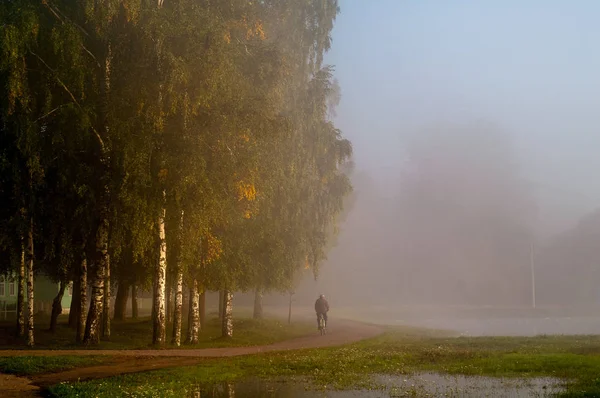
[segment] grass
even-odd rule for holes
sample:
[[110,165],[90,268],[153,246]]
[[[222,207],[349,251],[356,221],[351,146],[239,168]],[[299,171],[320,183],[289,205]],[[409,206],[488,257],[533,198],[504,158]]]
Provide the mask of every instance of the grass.
[[90,366],[100,364],[111,360],[113,357],[105,356],[91,357],[69,356],[39,357],[35,356],[28,356],[24,357],[0,357],[0,373],[11,374],[22,376],[29,376],[43,373],[64,371],[84,366]]
[[[249,346],[269,344],[302,336],[314,332],[314,325],[310,323],[302,323],[298,322],[291,325],[275,319],[254,320],[250,318],[242,318],[234,317],[234,337],[229,339],[222,339],[219,320],[215,317],[210,317],[200,334],[198,344],[192,345],[182,344],[180,349]],[[113,321],[110,341],[103,341],[98,345],[89,349],[146,349],[151,348],[152,334],[152,322],[148,316],[137,320]],[[82,349],[81,345],[75,343],[75,331],[67,326],[67,316],[60,316],[56,333],[52,334],[38,327],[35,336],[36,345],[34,349]],[[0,349],[27,349],[22,342],[14,337],[14,323],[2,322],[0,326]],[[36,325],[46,325],[45,317],[36,319]],[[186,325],[184,324],[182,330],[182,343],[186,335]],[[172,323],[167,328],[169,342],[172,330]],[[173,345],[167,348],[175,348]]]
[[600,396],[600,336],[551,336],[502,338],[496,337],[469,338],[465,337],[444,337],[438,332],[395,328],[378,338],[342,347],[265,354],[234,358],[210,359],[197,366],[167,369],[144,373],[119,376],[99,381],[56,385],[50,389],[54,395],[64,397],[104,397],[133,396],[140,397],[161,396],[165,397],[188,396],[195,386],[257,378],[268,379],[283,377],[287,380],[308,380],[317,388],[330,388],[345,389],[375,387],[370,376],[377,374],[408,374],[425,371],[469,375],[515,377],[530,377],[545,376],[561,378],[569,381],[565,397]]

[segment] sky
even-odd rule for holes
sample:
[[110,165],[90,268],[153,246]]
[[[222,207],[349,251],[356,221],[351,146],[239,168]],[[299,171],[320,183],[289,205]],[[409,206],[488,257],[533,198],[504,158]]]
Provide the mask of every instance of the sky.
[[515,0],[494,1],[370,0],[340,0],[341,9],[333,33],[333,44],[325,62],[334,65],[342,90],[342,100],[337,111],[336,123],[353,143],[357,168],[368,173],[376,180],[381,196],[394,196],[398,170],[403,161],[402,146],[408,136],[434,124],[483,120],[493,123],[513,135],[523,173],[535,190],[540,212],[540,234],[550,235],[571,226],[582,216],[600,206],[600,50],[600,25],[596,22],[600,11],[600,1]]

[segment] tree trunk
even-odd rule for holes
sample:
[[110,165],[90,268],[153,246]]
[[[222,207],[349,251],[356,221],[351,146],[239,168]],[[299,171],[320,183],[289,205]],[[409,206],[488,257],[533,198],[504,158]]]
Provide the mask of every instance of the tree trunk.
[[291,324],[292,311],[293,293],[290,293],[289,296],[289,302],[288,319],[288,324]]
[[55,333],[58,317],[62,312],[62,301],[67,283],[66,281],[61,281],[59,290],[56,297],[54,298],[52,306],[51,318],[49,330],[51,333]]
[[[100,134],[96,133],[100,150],[101,189],[99,193],[99,224],[96,234],[95,250],[96,252],[91,284],[92,289],[89,309],[86,322],[83,343],[87,345],[98,344],[100,339],[101,325],[100,321],[104,312],[105,274],[109,264],[108,241],[110,226],[109,216],[110,212],[110,184],[111,179],[110,150]],[[99,110],[101,130],[105,135],[105,140],[109,135],[108,112],[110,101],[111,63],[112,58],[110,42],[107,42],[103,61],[104,65],[98,76],[104,84],[100,83],[101,98],[102,104]]]
[[154,301],[153,344],[161,346],[165,344],[166,340],[165,297],[166,262],[166,251],[165,228],[165,209],[163,208],[160,213],[159,222],[160,257],[156,268],[154,288]]
[[[189,290],[184,284],[183,288],[182,301],[182,326],[183,324],[183,320],[185,316],[187,316],[188,318],[186,319],[189,319],[189,304],[190,303],[189,298]],[[187,309],[187,314],[188,315],[184,315],[184,311],[185,313]],[[182,337],[184,333],[182,329]]]
[[233,301],[233,294],[228,290],[223,290],[223,308],[222,331],[222,336],[230,338],[233,334],[233,320],[232,316],[233,304],[232,299]]
[[198,290],[198,283],[195,278],[190,289],[190,293],[188,329],[188,334],[186,342],[190,344],[198,344],[199,324],[199,308],[198,297],[199,299]]
[[90,306],[87,317],[83,342],[86,345],[99,344],[100,320],[103,313],[104,297],[105,272],[107,268],[108,258],[108,235],[109,223],[106,212],[98,228],[96,239],[96,251],[97,261],[92,268],[93,271],[91,284],[92,288]]
[[263,311],[262,298],[263,294],[261,288],[259,287],[255,289],[254,307],[253,318],[256,319],[262,319],[263,317]]
[[231,382],[227,382],[226,385],[227,386],[226,393],[226,398],[235,398],[235,384]]
[[118,285],[118,288],[115,301],[114,320],[121,320],[121,321],[125,319],[127,305],[129,293],[130,283],[124,280],[121,280]]
[[103,301],[102,330],[102,338],[105,340],[110,340],[111,331],[110,318],[111,296],[111,287],[110,264],[110,257],[108,254],[105,272],[104,293]]
[[184,213],[182,209],[176,232],[177,243],[175,249],[175,298],[173,320],[173,333],[172,344],[180,347],[181,341],[182,314],[183,298],[183,271],[181,261],[181,253],[183,234],[183,221]]
[[80,306],[80,282],[79,275],[76,275],[73,281],[72,297],[70,307],[68,320],[68,324],[70,328],[77,329],[78,313]]
[[[153,340],[154,338],[154,322],[156,315],[156,301],[153,296],[152,303],[151,317],[153,324]],[[153,290],[153,295],[156,289],[156,281],[154,281]],[[153,278],[155,279],[154,275]]]
[[181,269],[181,265],[177,263],[177,274],[176,283],[175,300],[175,304],[173,320],[173,333],[172,344],[180,347],[181,341],[182,313],[183,297],[183,273]]
[[138,310],[137,291],[137,285],[134,283],[132,286],[132,292],[131,290],[132,299],[131,297],[132,305],[132,319],[137,319],[139,314]]
[[26,267],[25,254],[24,241],[22,238],[21,243],[21,253],[19,266],[18,281],[17,321],[17,336],[22,338],[25,334],[25,298],[26,284],[25,271]]
[[86,323],[86,319],[87,289],[87,279],[88,273],[87,260],[87,256],[85,252],[85,248],[82,248],[83,254],[80,265],[79,272],[79,306],[77,316],[77,325],[76,342],[80,342],[83,341],[84,334]]
[[189,345],[192,334],[193,318],[193,295],[194,293],[193,288],[193,284],[187,289],[188,291],[188,315],[187,330],[187,334],[185,342],[185,343]]
[[219,297],[218,312],[219,321],[223,319],[223,313],[224,309],[223,304],[223,297],[224,291],[222,290],[221,289],[218,293]]
[[201,330],[206,327],[206,303],[205,301],[206,297],[206,293],[204,289],[203,289],[199,296],[199,308],[200,328]]
[[33,230],[33,217],[30,216],[29,225],[29,229],[27,235],[27,268],[26,273],[28,297],[27,310],[28,308],[27,321],[27,345],[31,347],[34,346],[34,273],[34,253]]
[[[167,272],[166,281],[166,291],[165,295],[166,299],[165,298],[166,304],[166,322],[167,324],[173,320],[173,302],[172,298],[173,294],[173,279],[169,276],[169,272]],[[167,265],[168,268],[168,262]]]

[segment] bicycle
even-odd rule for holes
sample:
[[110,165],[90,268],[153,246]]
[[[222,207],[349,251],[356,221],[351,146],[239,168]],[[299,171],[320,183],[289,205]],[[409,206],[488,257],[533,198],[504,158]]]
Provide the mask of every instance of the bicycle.
[[323,314],[319,314],[318,317],[318,328],[321,335],[325,335],[326,333],[326,323]]

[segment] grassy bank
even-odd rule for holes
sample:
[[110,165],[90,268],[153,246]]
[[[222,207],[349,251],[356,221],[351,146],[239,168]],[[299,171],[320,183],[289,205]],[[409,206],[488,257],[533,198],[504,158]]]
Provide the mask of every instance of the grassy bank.
[[[289,325],[285,322],[274,319],[255,320],[248,317],[239,317],[234,319],[234,336],[230,339],[222,339],[220,321],[215,317],[211,317],[207,321],[199,336],[199,344],[191,345],[182,345],[181,348],[206,348],[263,345],[298,337],[314,332],[314,324],[307,322],[297,322]],[[98,345],[89,349],[148,349],[152,340],[152,322],[148,316],[137,320],[113,321],[110,341],[103,341]],[[36,344],[35,349],[82,349],[81,345],[75,343],[75,331],[66,325],[66,317],[61,317],[57,330],[54,334],[38,329],[36,333]],[[21,340],[17,340],[14,336],[14,323],[5,323],[0,325],[0,349],[27,349]],[[186,334],[186,326],[184,323],[182,337],[184,341]],[[173,326],[169,324],[167,329],[169,337]]]
[[574,336],[519,338],[457,338],[445,337],[433,332],[425,332],[413,329],[393,329],[379,338],[343,347],[258,355],[245,357],[207,360],[201,365],[120,376],[99,381],[56,385],[51,390],[56,396],[75,397],[158,396],[185,396],[196,385],[240,380],[257,377],[262,378],[284,377],[289,379],[306,378],[314,383],[317,388],[351,388],[372,386],[371,374],[408,374],[421,371],[433,371],[453,374],[518,377],[550,376],[569,380],[566,396],[600,396],[600,336]]

